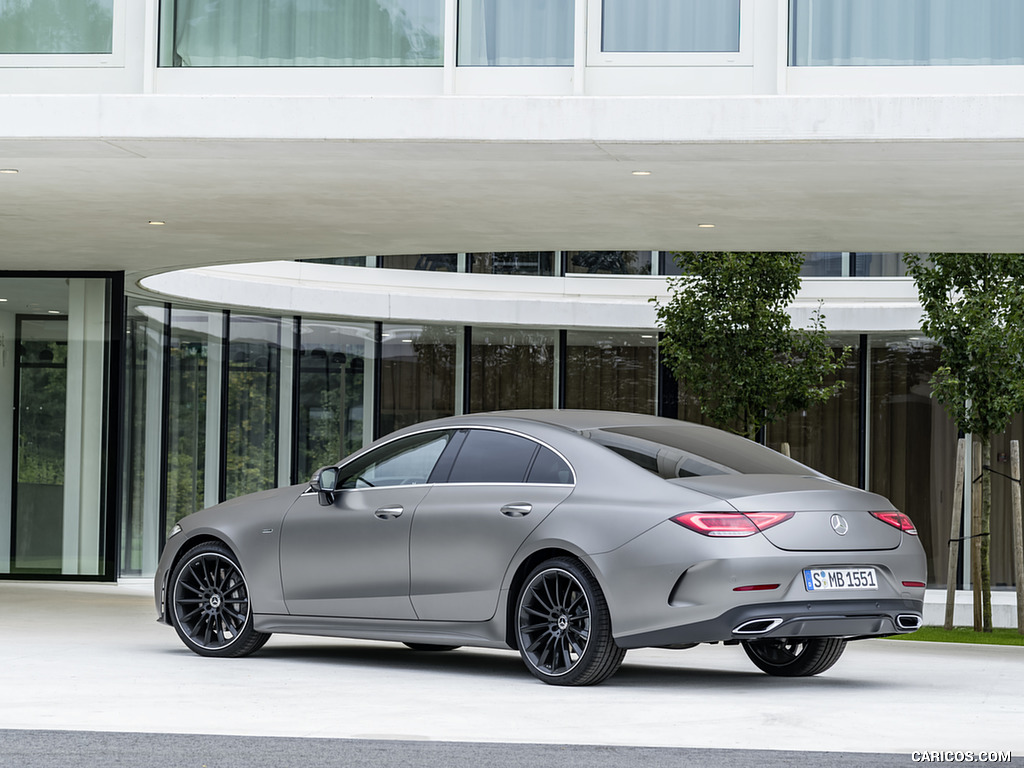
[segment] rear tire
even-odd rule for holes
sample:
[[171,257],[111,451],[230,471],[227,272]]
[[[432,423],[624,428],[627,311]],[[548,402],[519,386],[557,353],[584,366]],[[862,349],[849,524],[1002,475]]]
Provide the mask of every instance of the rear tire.
[[517,644],[524,662],[531,673],[543,682],[554,685],[581,686],[601,683],[615,673],[621,664],[626,651],[615,644],[611,632],[611,620],[606,601],[596,580],[577,559],[569,557],[557,557],[540,564],[527,577],[520,592],[515,609],[515,628]]
[[832,667],[839,659],[846,647],[846,640],[839,638],[797,638],[795,639],[767,639],[747,641],[743,643],[743,648],[752,662],[763,671],[773,676],[796,677],[816,675]]

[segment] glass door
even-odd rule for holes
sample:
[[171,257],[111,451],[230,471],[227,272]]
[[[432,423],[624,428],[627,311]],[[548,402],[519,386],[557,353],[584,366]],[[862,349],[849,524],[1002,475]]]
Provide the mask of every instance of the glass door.
[[109,296],[113,281],[108,277],[51,276],[15,277],[0,276],[0,478],[0,575],[99,579],[115,577],[112,559],[114,512],[108,508],[112,489],[110,468],[118,465],[109,450],[116,447],[109,418],[117,412],[108,405],[117,395],[110,374],[113,321]]

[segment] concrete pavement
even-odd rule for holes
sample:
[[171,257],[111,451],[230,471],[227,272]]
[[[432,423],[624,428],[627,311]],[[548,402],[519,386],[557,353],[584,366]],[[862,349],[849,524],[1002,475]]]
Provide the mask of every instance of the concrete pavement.
[[0,582],[0,655],[4,695],[0,699],[0,729],[82,731],[503,743],[563,744],[907,754],[917,751],[1011,751],[1024,756],[1024,648],[964,646],[883,640],[853,642],[837,665],[817,678],[777,679],[758,672],[739,647],[703,646],[686,651],[632,650],[618,674],[601,686],[579,689],[546,686],[529,676],[516,653],[475,649],[438,654],[412,652],[401,645],[278,635],[253,657],[231,660],[200,658],[184,648],[171,628],[158,624],[146,586]]

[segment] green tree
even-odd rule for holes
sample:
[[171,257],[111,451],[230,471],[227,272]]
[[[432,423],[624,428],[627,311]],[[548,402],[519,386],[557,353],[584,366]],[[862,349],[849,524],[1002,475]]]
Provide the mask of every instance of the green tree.
[[[940,365],[932,379],[933,393],[962,431],[978,437],[982,445],[982,464],[991,467],[991,436],[1003,431],[1016,413],[1024,409],[1024,254],[946,253],[931,255],[927,261],[912,253],[905,256],[908,273],[914,278],[925,313],[921,329],[940,345]],[[989,539],[991,512],[991,474],[987,471],[982,474],[982,509],[975,511],[981,522],[981,562],[982,626],[975,628],[989,633],[992,629]]]
[[674,257],[683,274],[669,280],[670,300],[664,304],[653,298],[664,334],[660,345],[666,364],[689,395],[695,397],[703,414],[715,425],[754,439],[761,428],[778,418],[829,399],[841,389],[844,382],[824,383],[842,368],[850,349],[846,347],[838,354],[830,347],[820,308],[814,312],[808,329],[793,329],[788,311],[800,286],[800,270],[804,258],[798,253],[682,252]]

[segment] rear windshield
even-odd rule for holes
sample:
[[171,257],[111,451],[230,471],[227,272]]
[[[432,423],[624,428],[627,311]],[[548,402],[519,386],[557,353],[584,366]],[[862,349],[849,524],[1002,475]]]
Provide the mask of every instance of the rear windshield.
[[813,470],[774,451],[744,438],[704,426],[682,422],[678,425],[660,426],[610,427],[580,433],[647,470],[666,479],[713,475],[752,474],[818,475]]

